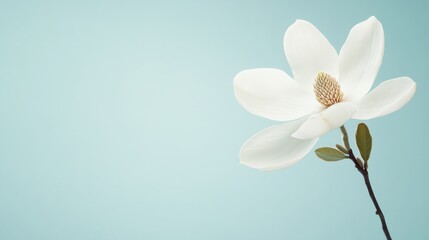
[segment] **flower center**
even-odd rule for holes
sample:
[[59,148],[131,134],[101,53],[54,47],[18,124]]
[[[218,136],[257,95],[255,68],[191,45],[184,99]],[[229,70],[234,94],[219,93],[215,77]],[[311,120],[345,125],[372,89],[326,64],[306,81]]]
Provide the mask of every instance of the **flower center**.
[[318,101],[319,102],[327,107],[331,106],[332,105],[341,101],[343,97],[343,92],[342,92],[339,84],[334,77],[333,77],[326,73],[322,72],[319,72],[315,80],[314,87],[314,92]]

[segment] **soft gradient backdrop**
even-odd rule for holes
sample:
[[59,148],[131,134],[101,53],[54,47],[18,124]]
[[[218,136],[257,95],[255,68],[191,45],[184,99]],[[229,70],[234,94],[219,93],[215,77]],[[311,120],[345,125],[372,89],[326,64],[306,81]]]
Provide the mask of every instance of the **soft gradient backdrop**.
[[[250,114],[240,107],[233,96],[232,79],[241,70],[259,67],[278,67],[290,73],[283,51],[283,35],[287,27],[299,18],[308,20],[316,25],[339,51],[351,27],[373,15],[383,23],[386,39],[384,60],[375,84],[397,76],[409,76],[417,82],[417,94],[403,109],[389,116],[367,122],[374,137],[373,154],[369,164],[373,185],[394,239],[429,239],[427,228],[429,209],[429,160],[427,156],[429,85],[428,73],[429,39],[427,6],[418,1],[236,1],[0,1],[0,240],[108,240],[112,239],[209,240],[360,239],[383,239],[384,235],[362,178],[350,161],[327,163],[317,159],[313,153],[291,169],[273,172],[260,172],[238,164],[238,153],[242,144],[257,131],[276,123]],[[331,146],[341,141],[340,131],[333,131],[322,138],[316,147]],[[357,122],[349,122],[347,126],[352,135]]]

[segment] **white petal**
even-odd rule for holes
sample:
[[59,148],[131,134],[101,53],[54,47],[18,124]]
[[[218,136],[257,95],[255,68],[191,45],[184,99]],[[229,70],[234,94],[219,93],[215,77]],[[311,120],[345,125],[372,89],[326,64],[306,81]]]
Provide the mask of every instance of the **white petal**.
[[252,137],[242,146],[240,153],[240,163],[253,168],[261,170],[275,170],[288,167],[295,164],[299,161],[310,151],[317,141],[319,139],[310,139],[302,140],[291,137],[291,134],[296,131],[304,119],[302,119],[275,126],[273,126],[263,130]]
[[383,58],[384,48],[384,34],[382,25],[375,17],[372,17],[358,24],[351,29],[346,41],[341,49],[339,59],[339,68],[340,74],[339,79],[341,87],[345,95],[345,100],[356,100],[368,93],[376,77]]
[[327,133],[333,129],[337,128],[341,126],[352,117],[357,110],[357,108],[355,104],[347,102],[341,102],[331,106],[322,112],[310,116],[292,136],[301,139],[310,139],[319,137]]
[[286,121],[300,118],[320,110],[321,106],[313,95],[307,92],[284,72],[280,70],[276,69],[261,68],[257,69],[246,70],[238,73],[234,79],[234,92],[238,101],[245,109],[254,114],[260,116],[270,119],[280,121]]
[[358,106],[358,112],[352,118],[357,119],[365,120],[383,116],[398,110],[404,106],[413,96],[415,92],[416,88],[416,83],[408,77],[402,77],[394,79],[383,82],[368,94],[355,104]]
[[312,91],[312,87],[317,74],[320,72],[325,72],[338,79],[338,55],[335,49],[318,29],[309,22],[302,20],[298,20],[288,28],[284,36],[284,48],[287,59],[293,72],[294,78],[296,81],[303,85],[308,89]]

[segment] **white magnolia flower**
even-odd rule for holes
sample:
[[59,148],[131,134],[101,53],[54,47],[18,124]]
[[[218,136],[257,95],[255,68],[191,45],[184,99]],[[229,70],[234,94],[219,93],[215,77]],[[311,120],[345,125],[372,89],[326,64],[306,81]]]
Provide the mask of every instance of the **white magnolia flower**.
[[273,170],[288,167],[298,162],[313,148],[319,137],[336,128],[340,127],[351,118],[365,120],[387,115],[401,108],[411,99],[415,92],[416,86],[415,82],[406,76],[385,81],[369,93],[381,65],[384,49],[384,33],[381,23],[373,16],[352,28],[339,54],[319,30],[309,22],[302,20],[298,20],[287,29],[284,38],[284,50],[293,73],[294,79],[282,70],[269,68],[263,68],[246,70],[237,74],[234,79],[234,93],[239,103],[247,110],[252,113],[272,120],[288,122],[262,130],[247,141],[243,146],[240,153],[240,162],[250,167],[263,170]]

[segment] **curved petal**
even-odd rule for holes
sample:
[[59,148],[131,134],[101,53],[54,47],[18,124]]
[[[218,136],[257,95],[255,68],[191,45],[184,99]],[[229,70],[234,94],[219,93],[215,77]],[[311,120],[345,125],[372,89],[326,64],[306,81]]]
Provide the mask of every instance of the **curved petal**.
[[338,79],[338,55],[335,49],[318,29],[309,22],[302,20],[298,20],[290,26],[285,33],[284,38],[284,48],[286,56],[294,75],[294,79],[311,91],[314,90],[312,86],[316,77],[319,72],[325,72]]
[[342,89],[345,95],[345,100],[356,100],[368,93],[376,77],[383,58],[384,48],[384,34],[382,25],[375,17],[372,17],[358,24],[352,28],[343,46],[340,51],[339,62],[339,78]]
[[392,79],[387,81],[386,80],[355,104],[358,106],[358,112],[352,117],[355,119],[365,120],[374,118],[386,115],[398,110],[404,106],[413,96],[416,90],[416,83],[411,79],[407,77],[399,77],[401,78]]
[[304,119],[302,119],[279,125],[270,127],[263,130],[252,137],[242,146],[240,153],[240,163],[249,167],[261,170],[275,170],[288,167],[295,164],[303,158],[314,146],[318,139],[310,139],[302,140],[291,137],[292,133],[297,130],[302,123]]
[[333,129],[342,126],[345,122],[349,120],[357,110],[357,108],[355,104],[348,102],[341,102],[331,106],[322,112],[310,116],[292,136],[296,138],[303,139],[310,139],[319,137],[327,133]]
[[302,89],[302,87],[293,80],[284,72],[277,69],[262,68],[247,70],[238,73],[234,79],[234,92],[238,101],[245,109],[254,114],[260,116],[270,119],[280,121],[287,121],[303,117],[319,110],[322,106],[317,101],[314,96]]

